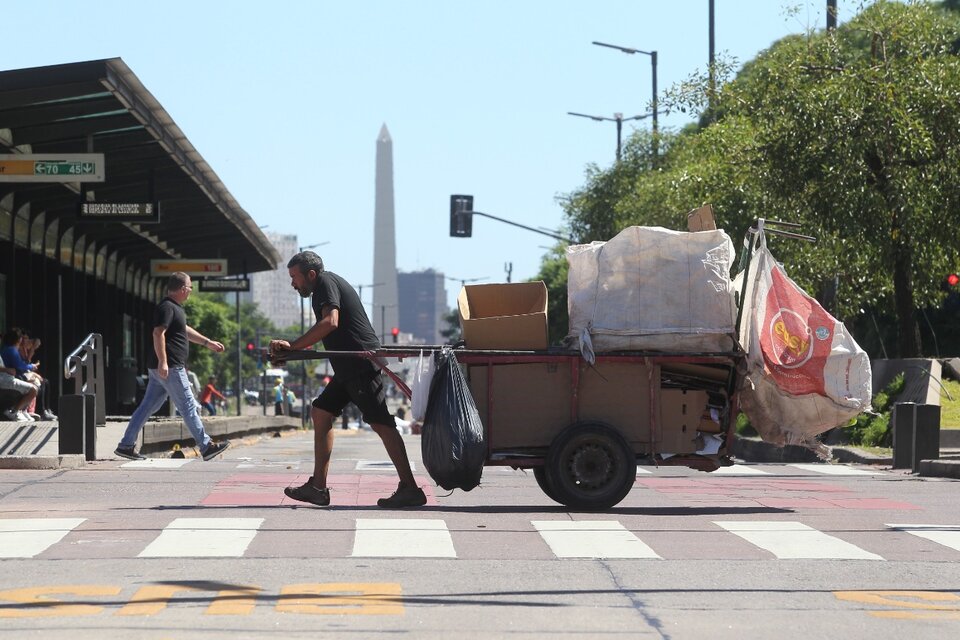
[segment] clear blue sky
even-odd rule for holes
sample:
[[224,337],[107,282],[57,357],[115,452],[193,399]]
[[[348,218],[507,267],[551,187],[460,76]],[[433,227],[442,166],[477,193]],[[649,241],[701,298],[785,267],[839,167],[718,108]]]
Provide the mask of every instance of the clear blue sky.
[[[298,234],[302,245],[331,241],[319,250],[329,268],[356,284],[370,284],[373,270],[374,156],[377,133],[386,122],[394,141],[397,267],[407,271],[433,267],[453,278],[505,282],[504,263],[512,262],[514,282],[535,276],[550,238],[478,217],[471,240],[448,238],[448,202],[450,193],[474,194],[476,210],[534,227],[559,228],[564,217],[555,197],[581,187],[588,163],[607,166],[615,159],[615,124],[567,116],[568,111],[608,116],[644,114],[651,98],[651,59],[590,45],[594,40],[659,52],[658,82],[661,91],[707,66],[708,0],[546,0],[300,1],[271,3],[167,0],[161,3],[119,1],[9,0],[3,4],[4,39],[2,68],[14,69],[120,56],[172,117],[249,214],[269,231]],[[784,35],[824,26],[826,1],[716,0],[716,50],[743,63]],[[860,0],[839,0],[839,18],[842,23],[855,15]],[[692,117],[675,113],[661,118],[661,128],[681,128]],[[453,304],[460,283],[448,281],[448,298]]]

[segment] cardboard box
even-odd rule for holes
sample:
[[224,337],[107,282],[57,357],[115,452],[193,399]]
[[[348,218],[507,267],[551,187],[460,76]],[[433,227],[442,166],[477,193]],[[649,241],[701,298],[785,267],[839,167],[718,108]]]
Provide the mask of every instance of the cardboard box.
[[688,231],[693,232],[715,230],[717,229],[713,210],[711,204],[707,204],[692,211],[687,214],[688,227]]
[[469,285],[462,288],[458,297],[458,305],[463,338],[468,349],[544,350],[548,346],[547,318],[547,292],[544,282],[540,282]]

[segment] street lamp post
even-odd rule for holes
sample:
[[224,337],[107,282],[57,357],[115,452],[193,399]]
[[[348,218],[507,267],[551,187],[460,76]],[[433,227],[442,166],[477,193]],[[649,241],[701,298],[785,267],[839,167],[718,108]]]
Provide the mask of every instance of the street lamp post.
[[464,278],[445,276],[447,280],[458,281],[461,283],[461,287],[464,287],[466,283],[471,282],[476,282],[488,279],[488,277],[470,278]]
[[617,136],[616,159],[619,163],[621,156],[622,123],[625,121],[638,120],[642,120],[654,114],[646,114],[633,116],[624,118],[622,113],[615,113],[613,118],[585,114],[573,112],[567,112],[569,115],[587,118],[596,121],[612,121],[616,123]]
[[593,41],[592,44],[603,47],[612,48],[631,55],[639,53],[650,56],[652,68],[652,106],[653,152],[653,162],[655,167],[658,162],[658,108],[657,71],[658,54],[657,51],[646,51],[633,48]]
[[[302,390],[301,391],[301,427],[305,428],[307,419],[306,412],[309,384],[308,377],[306,371],[306,362],[304,359],[301,363]],[[300,307],[300,331],[301,337],[305,332],[304,298],[298,294],[298,298]],[[330,243],[328,241],[327,241],[299,247],[298,253],[325,245]]]

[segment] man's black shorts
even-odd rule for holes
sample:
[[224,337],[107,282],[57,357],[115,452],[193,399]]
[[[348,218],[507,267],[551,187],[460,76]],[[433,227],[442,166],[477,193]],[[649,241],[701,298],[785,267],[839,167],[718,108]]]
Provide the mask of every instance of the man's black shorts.
[[366,423],[396,427],[395,419],[388,410],[386,403],[383,376],[378,370],[372,374],[354,377],[344,382],[335,374],[322,393],[312,402],[312,406],[330,413],[338,417],[348,403],[353,402],[361,412],[362,418]]

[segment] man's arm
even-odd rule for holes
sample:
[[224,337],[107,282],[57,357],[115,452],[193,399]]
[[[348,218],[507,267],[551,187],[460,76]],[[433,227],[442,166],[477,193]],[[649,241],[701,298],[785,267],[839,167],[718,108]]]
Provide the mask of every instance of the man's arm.
[[279,351],[307,349],[320,342],[328,335],[339,327],[339,308],[327,305],[322,308],[322,317],[309,329],[303,335],[291,342],[283,340],[273,340],[270,344],[271,351],[275,352]]
[[162,326],[156,326],[153,330],[153,345],[158,361],[157,373],[161,378],[166,379],[168,375],[168,368],[165,339],[166,327]]
[[186,326],[186,333],[188,341],[200,345],[218,353],[223,352],[225,349],[224,345],[220,342],[211,340],[189,326]]

